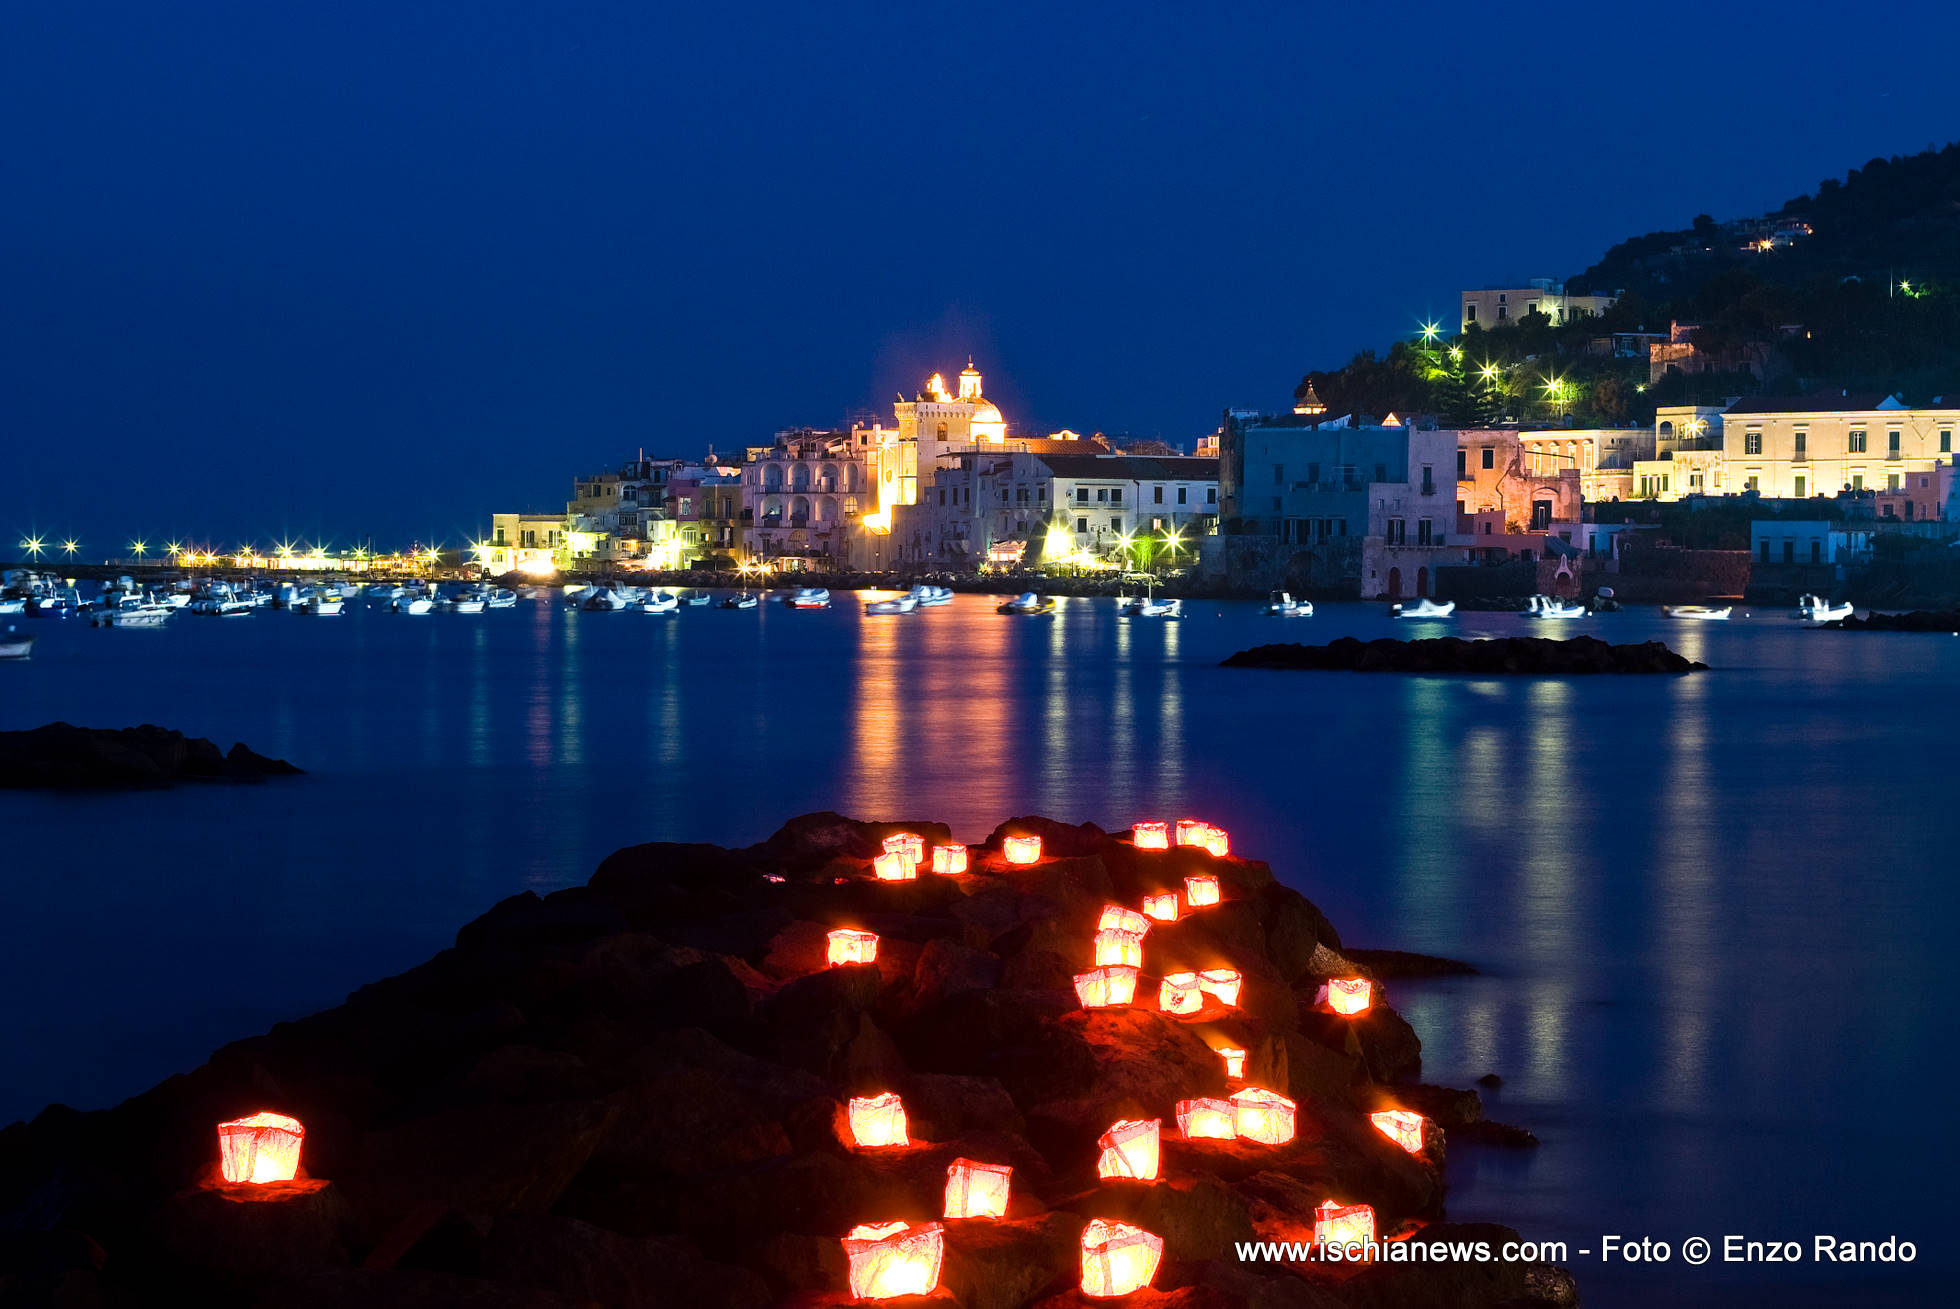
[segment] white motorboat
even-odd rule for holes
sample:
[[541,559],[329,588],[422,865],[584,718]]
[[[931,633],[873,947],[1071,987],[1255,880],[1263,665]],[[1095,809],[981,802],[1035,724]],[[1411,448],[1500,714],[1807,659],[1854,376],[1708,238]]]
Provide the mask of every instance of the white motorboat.
[[465,591],[449,597],[442,602],[441,607],[446,612],[473,614],[484,612],[487,601],[483,593],[475,591]]
[[249,595],[238,591],[225,582],[213,582],[188,604],[190,612],[204,615],[227,616],[237,616],[251,613],[255,607]]
[[517,602],[518,596],[516,592],[502,587],[489,592],[485,599],[485,609],[502,609],[513,608]]
[[562,586],[562,597],[564,604],[572,608],[580,608],[599,588],[591,585],[567,583]]
[[0,615],[24,615],[27,607],[27,602],[24,596],[0,598]]
[[1135,618],[1153,618],[1182,619],[1181,600],[1174,598],[1162,600],[1146,597],[1134,599],[1119,608],[1119,616]]
[[25,659],[30,658],[35,637],[19,633],[10,625],[4,633],[0,633],[0,659]]
[[928,584],[920,584],[912,587],[908,594],[921,607],[933,607],[951,604],[955,595],[949,588]]
[[1547,619],[1576,619],[1586,617],[1588,612],[1584,606],[1544,594],[1539,594],[1531,597],[1522,613],[1526,616]]
[[311,588],[288,582],[279,585],[274,594],[273,605],[278,608],[296,609],[301,601],[308,597],[312,592]]
[[1313,617],[1314,607],[1310,601],[1294,599],[1287,591],[1276,591],[1270,593],[1265,609],[1266,615],[1288,617]]
[[653,614],[668,614],[676,612],[681,603],[679,597],[666,592],[654,592],[631,605],[641,612]]
[[317,589],[314,593],[301,600],[295,608],[298,613],[313,616],[340,616],[343,612],[345,601],[339,594]]
[[124,628],[156,628],[162,626],[174,610],[139,596],[123,595],[113,606],[91,611],[90,620],[92,626]]
[[679,605],[690,607],[700,607],[709,605],[713,598],[706,590],[695,589],[682,591],[673,597]]
[[1391,615],[1396,618],[1434,619],[1450,617],[1454,614],[1455,605],[1454,601],[1437,602],[1425,597],[1406,603],[1399,603],[1391,606]]
[[759,598],[755,595],[745,591],[726,597],[719,606],[724,609],[739,610],[758,608]]
[[1012,615],[1040,615],[1053,613],[1055,608],[1052,598],[1040,596],[1030,591],[1022,594],[997,606],[997,613]]
[[1853,616],[1855,609],[1850,602],[1834,605],[1814,594],[1804,594],[1795,612],[1795,617],[1808,622],[1821,622],[1836,621]]
[[827,588],[818,587],[812,588],[806,587],[797,589],[785,598],[785,604],[794,609],[807,609],[828,608],[831,603],[831,595]]
[[249,598],[251,603],[254,608],[269,606],[274,604],[277,598],[277,593],[270,585],[262,585],[250,591]]
[[584,612],[615,612],[628,608],[628,600],[611,587],[597,587],[588,595],[579,608]]
[[1733,606],[1679,605],[1662,607],[1663,615],[1670,618],[1711,621],[1722,621],[1730,619]]
[[357,597],[362,589],[359,583],[343,582],[323,588],[333,592],[341,599],[351,599]]
[[155,597],[159,602],[174,610],[186,607],[189,603],[192,597],[190,592],[172,589]]
[[868,615],[891,615],[908,614],[916,611],[920,603],[916,596],[910,593],[901,596],[865,603],[864,612]]

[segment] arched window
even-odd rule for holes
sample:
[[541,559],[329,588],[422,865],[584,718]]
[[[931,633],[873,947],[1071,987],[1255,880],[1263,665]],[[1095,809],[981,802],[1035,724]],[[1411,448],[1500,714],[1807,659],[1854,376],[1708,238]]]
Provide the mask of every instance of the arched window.
[[1672,421],[1662,421],[1658,428],[1658,435],[1662,437],[1673,437],[1675,429]]
[[948,424],[941,422],[937,427],[937,439],[942,442],[948,440]]

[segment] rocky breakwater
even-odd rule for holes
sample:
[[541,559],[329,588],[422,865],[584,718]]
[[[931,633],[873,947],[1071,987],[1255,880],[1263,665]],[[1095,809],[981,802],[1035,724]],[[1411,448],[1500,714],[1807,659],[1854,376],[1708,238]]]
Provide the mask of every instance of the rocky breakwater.
[[238,742],[226,753],[208,739],[187,737],[180,732],[152,725],[118,729],[91,729],[58,722],[27,730],[0,732],[0,787],[73,789],[162,787],[189,781],[259,782],[273,776],[298,775],[302,770],[283,760],[264,757]]
[[[1513,1240],[1509,1229],[1443,1221],[1444,1131],[1481,1117],[1474,1093],[1419,1086],[1420,1041],[1323,915],[1259,861],[1033,818],[1010,820],[979,846],[957,846],[940,823],[868,824],[821,813],[797,819],[757,847],[648,844],[612,854],[584,887],[503,900],[425,965],[358,991],[339,1007],[239,1043],[109,1112],[52,1110],[0,1132],[0,1303],[330,1306],[832,1305],[859,1291],[919,1293],[893,1302],[990,1309],[1084,1304],[1083,1279],[1149,1277],[1123,1304],[1187,1306],[1522,1306],[1576,1302],[1563,1270],[1521,1263],[1242,1261],[1238,1241],[1313,1241],[1319,1207],[1369,1205],[1377,1231],[1400,1241]],[[216,1125],[226,1123],[231,1174],[268,1181],[223,1181]],[[1115,1235],[1119,1248],[1084,1258],[1084,1236]]]
[[1590,636],[1565,639],[1522,637],[1494,639],[1434,638],[1409,640],[1340,638],[1325,645],[1267,644],[1236,653],[1221,661],[1224,667],[1359,672],[1500,675],[1676,674],[1707,669],[1706,665],[1677,654],[1660,642],[1612,644]]

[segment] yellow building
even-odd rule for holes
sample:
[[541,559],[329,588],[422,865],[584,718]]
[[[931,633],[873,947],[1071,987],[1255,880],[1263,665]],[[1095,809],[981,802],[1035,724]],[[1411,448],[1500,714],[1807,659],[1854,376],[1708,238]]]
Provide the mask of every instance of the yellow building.
[[1960,428],[1960,407],[1908,408],[1896,396],[1834,394],[1799,397],[1749,397],[1736,402],[1723,414],[1722,442],[1737,491],[1754,490],[1768,497],[1799,499],[1842,492],[1903,490],[1908,474],[1933,473],[1940,463],[1952,463],[1955,430]]
[[499,513],[492,515],[491,533],[482,550],[482,562],[489,571],[500,574],[514,570],[537,574],[551,574],[570,562],[571,537],[565,514],[527,513]]

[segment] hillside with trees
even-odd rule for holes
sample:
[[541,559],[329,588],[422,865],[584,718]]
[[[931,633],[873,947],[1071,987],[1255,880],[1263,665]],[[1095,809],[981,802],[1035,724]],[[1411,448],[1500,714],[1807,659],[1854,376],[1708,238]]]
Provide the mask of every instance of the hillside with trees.
[[[1332,413],[1432,415],[1445,427],[1517,422],[1605,426],[1646,424],[1660,404],[1719,403],[1728,396],[1836,389],[1897,393],[1913,404],[1960,392],[1960,142],[1919,154],[1871,161],[1766,215],[1719,223],[1704,213],[1682,228],[1623,240],[1566,285],[1567,294],[1618,293],[1619,301],[1605,313],[1555,325],[1537,312],[1487,331],[1474,324],[1457,336],[1443,323],[1382,353],[1365,349],[1339,369],[1307,373],[1295,393],[1312,384]],[[1729,366],[1692,374],[1673,371],[1650,383],[1647,352],[1614,354],[1613,333],[1666,333],[1673,324],[1693,325],[1696,351]]]

